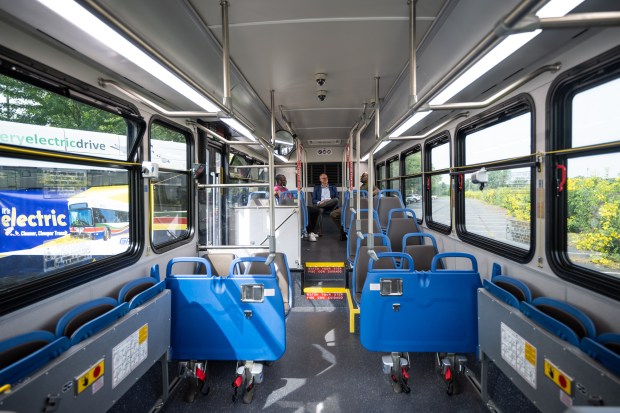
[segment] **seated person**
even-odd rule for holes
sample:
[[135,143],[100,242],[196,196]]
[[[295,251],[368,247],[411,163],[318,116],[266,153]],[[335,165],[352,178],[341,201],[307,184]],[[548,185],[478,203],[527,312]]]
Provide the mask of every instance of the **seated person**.
[[275,176],[275,181],[274,191],[275,197],[278,201],[282,201],[280,198],[280,194],[283,192],[288,191],[287,186],[286,188],[287,181],[286,177],[282,174],[279,174]]
[[[331,211],[330,216],[332,219],[340,229],[340,240],[343,241],[347,239],[347,236],[342,227],[340,222],[341,220],[341,214],[342,212],[340,208]],[[358,189],[368,191],[368,173],[364,172],[360,178],[362,184]],[[377,196],[379,189],[374,185],[373,192],[373,196]]]
[[[310,240],[316,238],[316,234],[318,221],[318,216],[325,211],[330,212],[337,208],[338,208],[338,192],[336,186],[332,184],[329,184],[327,175],[324,173],[320,175],[321,183],[314,186],[312,198],[312,206],[308,206],[309,217],[309,221]],[[316,217],[313,219],[312,215]]]

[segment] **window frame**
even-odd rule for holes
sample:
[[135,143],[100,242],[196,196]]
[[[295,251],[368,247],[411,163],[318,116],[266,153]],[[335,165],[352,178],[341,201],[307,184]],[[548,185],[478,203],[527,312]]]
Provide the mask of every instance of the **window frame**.
[[[458,125],[455,132],[456,140],[456,147],[455,166],[457,170],[454,175],[456,180],[464,179],[464,175],[475,171],[486,165],[487,171],[502,170],[509,170],[521,168],[528,162],[523,160],[526,156],[489,161],[484,163],[474,164],[466,164],[466,139],[469,134],[489,128],[525,114],[530,113],[530,143],[529,154],[534,154],[536,150],[536,126],[535,107],[533,99],[528,94],[520,94]],[[527,165],[530,169],[530,242],[527,250],[482,235],[469,232],[466,227],[465,192],[456,185],[455,208],[455,225],[457,236],[465,242],[520,263],[530,262],[535,253],[536,227],[536,165],[532,164]]]
[[[399,155],[395,155],[385,160],[386,172],[386,183],[387,189],[394,190],[393,183],[395,181],[399,181],[399,186],[398,190],[400,191],[400,177],[401,173],[400,164],[400,159]],[[399,171],[396,176],[392,176],[391,171],[391,166],[396,163]]]
[[[416,216],[418,223],[421,224],[425,215],[424,204],[424,178],[423,161],[422,144],[417,144],[412,147],[400,153],[401,186],[401,195],[403,196],[403,202],[408,209],[406,200],[407,198],[406,187],[405,183],[407,179],[412,179],[419,178],[421,181],[420,196],[423,198],[420,200],[421,206],[422,216]],[[412,174],[407,174],[406,165],[407,157],[420,152],[420,171]],[[405,193],[402,192],[405,189]]]
[[566,166],[568,159],[612,153],[620,153],[620,141],[615,145],[608,145],[604,148],[600,147],[586,147],[572,148],[571,108],[572,98],[579,93],[620,77],[620,47],[616,47],[563,73],[552,84],[547,95],[547,110],[549,114],[547,122],[546,146],[550,152],[547,156],[546,162],[547,166],[545,176],[546,185],[545,198],[546,207],[545,211],[546,221],[545,229],[547,234],[546,255],[551,269],[557,276],[566,281],[615,299],[620,296],[620,280],[606,274],[573,264],[568,256],[567,227],[568,202],[567,191],[558,192],[555,165]]
[[[153,239],[153,234],[152,229],[149,233],[149,240],[152,250],[156,253],[163,253],[188,243],[192,241],[195,230],[195,222],[194,218],[195,214],[194,198],[194,187],[191,174],[191,166],[193,162],[194,144],[193,134],[190,129],[174,123],[159,115],[155,115],[150,118],[147,131],[148,131],[149,148],[151,147],[152,141],[151,131],[154,124],[171,130],[180,133],[185,136],[187,144],[186,149],[186,157],[187,161],[185,170],[169,169],[160,167],[160,172],[173,172],[178,174],[185,175],[187,182],[187,192],[186,203],[188,207],[186,212],[187,230],[184,237],[165,242],[160,244],[156,244]],[[150,150],[147,157],[152,161]],[[156,211],[150,211],[152,215]]]
[[[452,145],[450,133],[446,130],[426,140],[424,144],[424,158],[423,167],[424,171],[423,175],[424,197],[424,210],[425,218],[428,228],[444,234],[450,234],[453,226],[452,217],[452,177],[450,174],[450,170],[452,163]],[[432,193],[431,180],[433,176],[445,175],[446,173],[449,177],[449,184],[450,192],[448,208],[450,212],[450,225],[433,221],[432,216]],[[434,171],[432,169],[432,150],[447,143],[448,144],[449,162],[450,167]]]
[[17,154],[9,148],[0,148],[0,156],[17,158],[29,161],[42,161],[56,163],[60,168],[64,165],[92,166],[116,169],[127,173],[129,204],[129,244],[126,252],[63,270],[55,274],[23,283],[0,293],[0,316],[62,293],[89,282],[106,276],[121,268],[130,266],[138,261],[145,247],[144,226],[144,196],[140,166],[135,163],[139,156],[139,148],[146,129],[146,123],[134,105],[108,93],[10,50],[0,46],[0,73],[6,76],[120,116],[126,120],[128,145],[126,161],[61,153],[44,149]]

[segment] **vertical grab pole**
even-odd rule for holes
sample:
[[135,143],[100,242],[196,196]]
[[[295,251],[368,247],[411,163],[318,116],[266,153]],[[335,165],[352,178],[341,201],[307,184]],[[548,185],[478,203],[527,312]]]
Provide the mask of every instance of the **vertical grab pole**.
[[409,103],[409,107],[411,107],[418,102],[417,89],[416,47],[416,12],[417,0],[408,0],[409,8],[409,30],[410,52],[410,58],[409,62],[410,76]]
[[[376,261],[376,255],[374,252],[374,236],[372,235],[374,227],[373,219],[374,201],[372,194],[374,187],[374,158],[373,154],[374,150],[374,145],[370,151],[368,161],[368,198],[369,196],[368,203],[368,237],[367,244],[369,251],[369,255]],[[376,141],[380,139],[380,117],[379,109],[380,105],[379,100],[379,77],[375,77],[375,134],[375,139]]]
[[220,1],[222,17],[222,37],[223,59],[223,103],[226,108],[230,110],[232,109],[230,80],[230,69],[229,34],[229,29],[228,8],[229,4],[227,0],[222,0]]
[[274,180],[275,173],[274,160],[275,134],[275,115],[274,96],[275,92],[272,88],[271,92],[271,147],[268,148],[269,172],[269,201],[270,224],[269,245],[269,256],[265,264],[270,264],[275,257],[276,246],[275,243],[275,203]]

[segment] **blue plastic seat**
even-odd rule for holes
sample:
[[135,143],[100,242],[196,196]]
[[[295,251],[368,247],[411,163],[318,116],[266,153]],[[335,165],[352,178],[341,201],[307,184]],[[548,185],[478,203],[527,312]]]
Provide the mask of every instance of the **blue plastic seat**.
[[165,281],[160,281],[152,277],[142,277],[130,281],[123,285],[118,295],[118,302],[120,303],[127,302],[130,310],[131,310],[141,305],[150,300],[160,293],[165,289]]
[[0,342],[0,387],[6,384],[13,385],[19,382],[33,372],[40,369],[50,361],[60,355],[70,347],[70,343],[67,337],[57,337],[49,331],[33,331],[10,338]]
[[[386,352],[431,352],[472,353],[477,350],[478,342],[477,289],[481,287],[481,283],[476,260],[471,254],[453,253],[436,254],[429,272],[413,271],[414,261],[405,253],[377,254],[381,256],[391,256],[407,261],[407,269],[385,270],[375,270],[370,264],[363,292],[363,299],[360,310],[360,337],[362,345],[368,350]],[[436,267],[440,259],[449,257],[466,258],[472,262],[472,270],[441,270]],[[392,290],[390,286],[398,286],[400,281],[402,287],[401,292]]]
[[616,375],[620,377],[620,333],[603,333],[594,339],[587,337],[583,338],[580,346],[583,351]]
[[594,339],[596,336],[596,329],[594,323],[584,312],[565,302],[546,297],[538,297],[530,303],[524,301],[520,303],[520,310],[525,315],[554,335],[578,347],[582,338],[586,337]]
[[[172,259],[168,264],[166,283],[172,294],[171,346],[170,353],[172,360],[258,360],[271,361],[276,360],[284,354],[286,343],[286,335],[283,299],[279,288],[274,263],[269,264],[269,274],[243,274],[251,263],[265,263],[265,257],[248,257],[235,259],[232,264],[228,276],[222,277],[213,276],[209,263],[203,258],[192,257]],[[206,274],[174,274],[172,270],[174,264],[183,262],[200,263],[206,267]],[[254,300],[254,292],[263,292],[260,300]]]
[[[341,224],[345,233],[349,234],[349,226],[351,219],[351,207],[353,206],[356,211],[355,205],[356,207],[357,194],[358,190],[353,190],[351,196],[349,196],[349,191],[345,191],[344,196],[343,203],[343,207],[341,217]],[[361,199],[368,199],[368,191],[364,190],[359,190]]]
[[[357,250],[358,238],[356,233],[357,229],[355,224],[357,217],[357,212],[353,211],[351,214],[350,223],[349,227],[350,231],[347,242],[347,261],[351,266],[354,261]],[[379,224],[377,212],[373,210],[373,231],[368,231],[369,227],[369,223],[367,218],[368,214],[368,209],[360,209],[359,213],[362,218],[360,219],[361,229],[360,228],[362,234],[372,233],[377,234],[382,234],[381,228]],[[365,245],[365,241],[363,240],[361,245]]]
[[119,304],[117,300],[109,297],[103,297],[83,303],[71,309],[60,318],[57,324],[55,332],[56,337],[68,336],[72,346],[88,338],[97,333],[124,315],[129,311],[129,305],[126,303]]
[[520,302],[524,301],[528,303],[532,303],[532,294],[530,288],[523,282],[515,278],[506,276],[501,274],[501,266],[495,262],[493,265],[491,280],[484,280],[483,287],[497,298],[509,305],[518,309],[520,308]]

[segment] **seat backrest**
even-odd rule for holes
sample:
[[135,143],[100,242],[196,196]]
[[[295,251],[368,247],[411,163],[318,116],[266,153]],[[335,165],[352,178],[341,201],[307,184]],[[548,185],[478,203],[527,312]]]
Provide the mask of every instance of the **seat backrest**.
[[[430,271],[424,272],[403,269],[385,270],[370,267],[363,290],[363,298],[360,309],[360,341],[368,351],[394,352],[429,352],[472,353],[478,350],[478,333],[477,292],[481,285],[476,259],[472,255],[460,253],[442,253],[435,257]],[[436,262],[446,257],[465,258],[471,261],[471,270],[437,270]],[[390,253],[406,261],[412,259],[403,253]],[[412,263],[406,266],[411,268]]]
[[[213,253],[209,254],[205,254],[201,257],[208,261],[211,266],[212,274],[216,276],[227,276],[231,264],[233,260],[237,258],[234,253]],[[206,274],[206,270],[203,265],[197,264],[197,274]]]
[[587,354],[606,368],[616,375],[620,377],[620,333],[605,333],[600,335],[595,340],[585,336],[581,341],[580,346],[581,350]]
[[129,307],[127,303],[123,303],[119,304],[117,300],[109,297],[102,297],[81,304],[73,308],[63,315],[59,320],[56,327],[56,337],[65,336],[69,338],[72,345],[76,344],[93,335],[124,315],[128,311]]
[[124,285],[123,285],[118,294],[118,302],[121,303],[125,302],[129,304],[129,311],[137,307],[154,297],[165,289],[165,283],[158,280],[152,277],[143,277],[129,281]]
[[[278,280],[278,284],[282,295],[284,306],[285,315],[288,315],[292,306],[292,286],[290,270],[288,266],[286,255],[277,251],[273,262]],[[268,274],[270,271],[269,267],[264,263],[260,262],[251,262],[248,267],[247,274]],[[269,252],[256,252],[252,256],[268,258]]]
[[[430,234],[424,233],[410,233],[404,235],[401,241],[403,248],[403,252],[411,256],[413,260],[415,271],[430,271],[434,257],[438,254],[438,250],[435,237]],[[437,263],[437,269],[444,269],[443,263],[440,259]],[[431,243],[424,243],[424,239],[430,239]],[[403,265],[405,269],[408,269],[406,261]],[[417,241],[412,243],[412,240]]]
[[[421,233],[420,229],[416,219],[407,217],[397,218],[392,216],[388,223],[387,229],[386,233],[394,249],[398,251],[403,251],[403,237],[409,233]],[[409,237],[407,244],[418,245],[423,243],[419,237]]]
[[50,331],[33,331],[15,336],[0,342],[0,386],[7,384],[13,385],[21,380],[31,373],[41,368],[52,359],[56,357],[69,348],[70,344],[68,338],[64,337],[56,338]]
[[[349,235],[347,241],[347,259],[349,263],[353,263],[356,253],[357,249],[358,239],[356,232],[357,227],[355,223],[356,219],[356,215],[354,212],[351,217],[350,226],[350,230]],[[373,211],[373,231],[370,233],[378,234],[382,234],[378,221],[378,217],[376,211]],[[368,230],[369,226],[368,219],[360,219],[361,229],[362,234],[366,234],[370,232]],[[359,210],[362,212],[368,212],[368,210]],[[362,240],[362,245],[365,245],[365,240]]]
[[[351,209],[356,211],[360,209],[357,203],[357,190],[353,190],[352,196],[350,197],[346,196],[344,202],[346,202],[346,205],[343,204],[342,225],[345,230],[348,234],[351,215]],[[366,199],[365,203],[365,207],[367,210],[367,202],[368,192],[365,190],[360,190],[360,199]],[[349,194],[346,191],[345,194]]]
[[524,301],[520,303],[520,308],[521,312],[551,333],[562,339],[567,341],[575,346],[579,346],[581,339],[585,337],[592,338],[596,338],[596,329],[593,322],[588,315],[579,309],[565,302],[547,297],[534,298],[530,304]]
[[[207,269],[207,275],[193,274],[173,274],[169,270],[166,282],[172,296],[171,345],[170,350],[171,360],[258,360],[271,361],[276,360],[284,354],[286,347],[286,329],[283,302],[273,262],[269,267],[269,274],[248,274],[243,272],[255,263],[266,262],[264,257],[242,257],[233,260],[227,277],[215,277]],[[196,257],[194,262],[203,261],[203,265],[209,266],[208,261]]]
[[[361,303],[361,297],[368,270],[369,262],[371,259],[369,253],[369,248],[367,245],[361,245],[362,241],[366,244],[367,234],[364,235],[364,240],[358,239],[359,248],[355,257],[352,274],[352,296],[358,304]],[[385,235],[379,234],[373,234],[376,243],[382,245],[375,245],[374,250],[376,253],[391,252],[389,241]],[[379,261],[373,264],[374,268],[386,269],[395,268],[395,262],[390,258],[381,258]]]
[[[377,202],[377,209],[379,216],[381,228],[387,228],[390,211],[393,209],[401,209],[405,207],[399,190],[380,190]],[[403,218],[406,216],[402,211],[394,214],[394,218]]]

